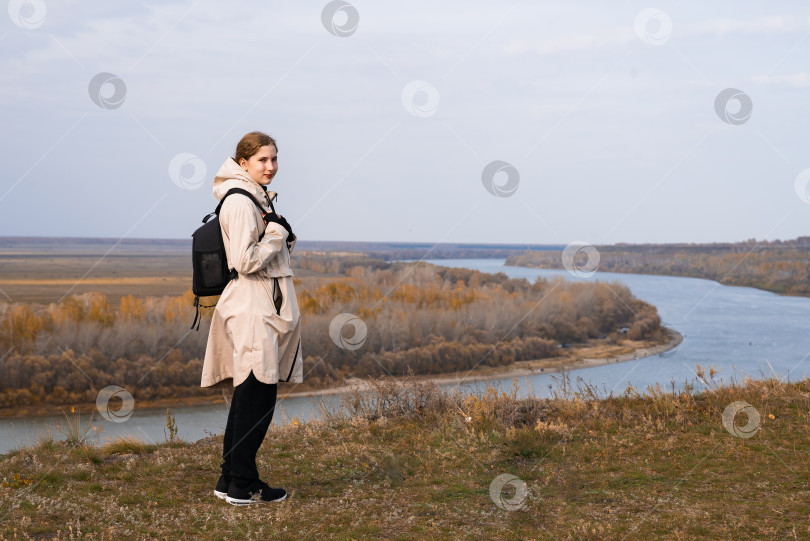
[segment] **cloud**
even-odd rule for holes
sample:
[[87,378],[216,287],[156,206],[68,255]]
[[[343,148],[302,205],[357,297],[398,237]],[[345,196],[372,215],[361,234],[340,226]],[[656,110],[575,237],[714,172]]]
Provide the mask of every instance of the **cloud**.
[[778,76],[763,75],[751,77],[748,79],[753,83],[764,86],[776,86],[798,88],[806,88],[810,87],[810,73],[802,72],[791,75],[776,75]]
[[567,34],[538,39],[513,39],[502,46],[503,53],[515,55],[531,52],[541,56],[545,56],[573,52],[593,50],[599,50],[620,45],[624,45],[638,39],[631,25],[625,28],[612,28],[602,32],[594,33]]
[[810,30],[810,18],[797,17],[793,15],[778,15],[776,16],[765,16],[744,20],[740,19],[720,18],[694,22],[686,25],[686,34],[696,36],[710,35],[719,36],[725,36],[735,34],[782,34],[802,30]]
[[[634,31],[632,18],[628,18],[626,25],[596,28],[590,32],[567,31],[561,34],[548,36],[525,38],[514,38],[504,43],[500,49],[506,54],[515,55],[534,53],[540,56],[556,55],[573,52],[596,51],[624,46],[639,41]],[[758,35],[787,34],[800,31],[810,31],[810,17],[799,17],[792,15],[765,16],[748,19],[718,18],[696,21],[685,21],[670,13],[673,23],[673,39],[696,38],[707,36]]]

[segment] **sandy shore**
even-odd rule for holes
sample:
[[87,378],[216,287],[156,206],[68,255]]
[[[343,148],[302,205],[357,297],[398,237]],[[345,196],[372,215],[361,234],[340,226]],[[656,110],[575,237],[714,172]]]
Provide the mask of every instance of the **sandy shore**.
[[[508,366],[493,367],[484,366],[462,373],[440,374],[413,376],[418,381],[431,381],[441,385],[448,385],[487,380],[521,378],[542,374],[562,372],[644,358],[674,350],[683,340],[682,335],[668,328],[670,338],[662,344],[631,342],[627,344],[616,345],[592,344],[565,349],[566,354],[558,357],[518,362]],[[226,392],[219,396],[188,397],[138,402],[138,408],[146,410],[191,407],[224,403]],[[364,378],[349,378],[344,385],[323,389],[284,393],[285,384],[279,387],[279,398],[309,397],[342,393],[356,389],[366,389],[370,387],[369,380]],[[27,418],[50,416],[66,410],[65,406],[41,405],[37,407],[28,407],[21,413],[19,408],[0,409],[0,419]],[[95,411],[96,404],[81,404],[76,406],[81,413]],[[615,350],[621,350],[621,353],[613,354]]]
[[[665,343],[642,346],[622,354],[593,357],[583,356],[577,354],[590,348],[574,348],[569,355],[558,357],[518,362],[505,367],[481,367],[465,373],[415,376],[416,380],[431,381],[441,385],[446,385],[488,380],[520,378],[540,374],[555,373],[629,361],[654,356],[674,350],[682,343],[683,335],[671,329],[666,329],[670,336]],[[346,384],[326,389],[296,393],[279,393],[285,397],[313,396],[343,393],[355,389],[366,389],[370,387],[368,379],[352,378],[346,380]]]

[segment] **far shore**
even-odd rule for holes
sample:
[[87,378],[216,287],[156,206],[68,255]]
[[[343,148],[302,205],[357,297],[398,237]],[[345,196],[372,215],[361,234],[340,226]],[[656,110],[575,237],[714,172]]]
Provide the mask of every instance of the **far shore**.
[[[668,338],[664,343],[625,341],[621,344],[612,345],[595,342],[566,349],[566,354],[556,357],[516,362],[510,365],[493,367],[481,366],[463,373],[428,374],[413,376],[418,381],[431,381],[439,385],[451,385],[479,381],[521,378],[542,374],[557,373],[640,359],[672,351],[682,342],[683,336],[675,330],[667,328]],[[144,410],[193,407],[225,403],[226,391],[216,395],[161,399],[150,401],[136,401],[136,408]],[[343,384],[327,388],[284,393],[284,386],[279,387],[279,398],[309,397],[344,393],[354,390],[371,388],[370,380],[363,378],[349,378]],[[0,419],[19,419],[54,416],[69,410],[74,406],[46,404],[24,408],[22,415],[19,408],[0,408]],[[77,410],[84,413],[94,411],[97,405],[93,404],[74,405]]]

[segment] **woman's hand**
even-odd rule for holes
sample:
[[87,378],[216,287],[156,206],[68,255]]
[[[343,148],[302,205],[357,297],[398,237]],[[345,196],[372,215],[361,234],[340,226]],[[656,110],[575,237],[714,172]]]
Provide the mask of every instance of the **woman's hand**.
[[269,212],[264,214],[264,218],[265,224],[272,222],[277,223],[286,229],[290,238],[294,240],[295,236],[288,221],[283,217],[274,212]]

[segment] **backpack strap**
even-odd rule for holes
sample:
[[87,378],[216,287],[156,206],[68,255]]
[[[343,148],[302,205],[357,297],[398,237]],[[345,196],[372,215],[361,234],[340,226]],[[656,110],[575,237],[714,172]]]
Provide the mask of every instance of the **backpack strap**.
[[198,330],[202,320],[200,308],[203,307],[208,307],[210,306],[200,305],[200,296],[195,296],[194,305],[196,309],[195,313],[195,317],[191,327],[191,329],[194,329],[196,324]]
[[[226,198],[230,195],[234,193],[238,193],[247,196],[256,206],[260,211],[263,215],[265,213],[264,209],[256,200],[250,192],[241,188],[232,188],[226,193],[220,201],[214,212],[217,215],[219,215],[222,206]],[[270,205],[273,210],[272,201]]]
[[[265,213],[264,208],[259,204],[250,192],[241,188],[232,188],[226,193],[220,201],[213,214],[219,215],[222,206],[226,198],[230,195],[236,193],[247,196],[254,204],[260,212],[263,217]],[[230,269],[231,273],[231,278],[236,278],[236,272],[234,269]],[[265,232],[261,232],[259,236],[260,241],[263,237]],[[272,211],[275,212],[271,200],[270,205]],[[205,222],[211,215],[210,213],[204,220]]]

